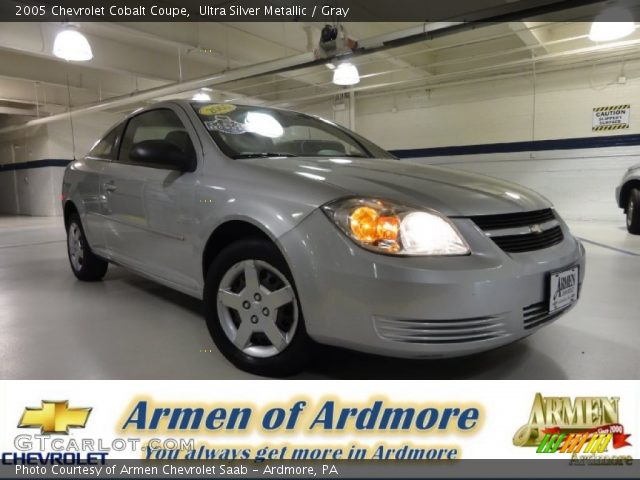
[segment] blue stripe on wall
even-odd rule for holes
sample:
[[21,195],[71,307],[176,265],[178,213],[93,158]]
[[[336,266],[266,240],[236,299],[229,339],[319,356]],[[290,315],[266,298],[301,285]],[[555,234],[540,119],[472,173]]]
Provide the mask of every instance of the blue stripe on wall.
[[32,161],[22,162],[7,164],[0,164],[0,172],[20,170],[37,168],[52,167],[65,167],[72,161],[65,159],[43,159],[41,160],[36,160]]
[[598,137],[589,137],[562,139],[485,144],[456,146],[390,150],[393,154],[400,158],[409,158],[443,156],[500,153],[508,153],[532,151],[557,150],[615,147],[640,145],[640,134],[619,135]]
[[[390,150],[391,153],[400,158],[409,158],[443,156],[522,152],[533,151],[580,149],[631,146],[640,146],[640,134],[626,134],[609,136],[530,141],[468,145],[408,149],[402,149]],[[66,167],[72,160],[64,159],[45,159],[9,164],[0,164],[0,172],[35,168],[52,167]]]

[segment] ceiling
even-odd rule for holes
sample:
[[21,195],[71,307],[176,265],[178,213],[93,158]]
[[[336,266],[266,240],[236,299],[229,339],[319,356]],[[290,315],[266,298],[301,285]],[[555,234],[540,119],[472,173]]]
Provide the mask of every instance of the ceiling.
[[[110,98],[202,77],[240,67],[312,51],[317,48],[322,23],[81,23],[78,28],[89,39],[95,57],[89,62],[73,63],[54,57],[52,53],[53,40],[62,27],[60,23],[35,23],[0,23],[0,122],[6,124],[57,113]],[[530,74],[533,69],[543,72],[597,63],[637,59],[640,55],[640,30],[620,41],[597,45],[588,39],[589,22],[540,22],[512,22],[483,26],[445,36],[349,59],[359,67],[362,81],[353,89],[358,96],[427,87],[432,88],[483,81],[487,79]],[[332,72],[324,63],[301,69],[215,85],[209,93],[216,100],[230,100],[286,106],[321,101],[344,93],[346,89],[331,84]],[[418,23],[344,23],[350,37],[359,40],[422,25]],[[179,95],[189,98],[195,91],[188,91]],[[132,109],[135,104],[120,109]]]

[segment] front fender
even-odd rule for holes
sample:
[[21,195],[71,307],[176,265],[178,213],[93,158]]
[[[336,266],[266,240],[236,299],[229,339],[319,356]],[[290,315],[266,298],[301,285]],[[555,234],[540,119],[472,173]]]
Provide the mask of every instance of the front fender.
[[261,230],[275,242],[283,235],[292,229],[317,208],[315,205],[279,198],[272,194],[262,194],[255,192],[250,195],[235,194],[229,190],[220,191],[210,187],[202,187],[196,196],[197,210],[196,214],[200,225],[198,238],[201,248],[203,248],[211,234],[221,225],[231,221],[241,221],[251,224]]

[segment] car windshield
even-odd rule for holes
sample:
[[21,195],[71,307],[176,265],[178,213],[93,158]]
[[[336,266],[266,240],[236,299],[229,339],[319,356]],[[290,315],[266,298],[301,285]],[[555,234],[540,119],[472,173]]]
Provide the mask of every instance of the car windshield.
[[218,104],[193,103],[192,106],[209,133],[225,154],[232,158],[247,158],[284,156],[307,157],[350,157],[373,158],[394,158],[391,154],[360,136],[328,121],[300,113],[261,107]]

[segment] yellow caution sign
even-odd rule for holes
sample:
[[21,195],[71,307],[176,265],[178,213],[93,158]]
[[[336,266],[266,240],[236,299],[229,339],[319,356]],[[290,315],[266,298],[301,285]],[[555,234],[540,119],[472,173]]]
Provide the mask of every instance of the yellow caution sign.
[[631,104],[622,104],[620,105],[606,106],[593,108],[592,119],[592,131],[610,131],[615,130],[628,129],[630,125],[630,116]]

